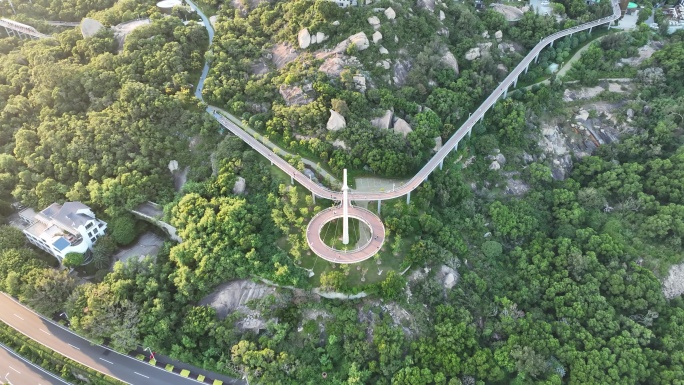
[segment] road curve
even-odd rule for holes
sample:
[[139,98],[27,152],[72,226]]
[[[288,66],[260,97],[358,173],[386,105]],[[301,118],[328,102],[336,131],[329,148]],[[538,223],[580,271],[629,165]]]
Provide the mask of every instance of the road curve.
[[172,373],[119,353],[99,345],[93,345],[87,340],[77,335],[71,331],[35,313],[19,303],[5,293],[0,293],[0,320],[31,339],[64,356],[85,366],[129,384],[138,385],[182,385],[199,384],[195,380],[184,378]]
[[359,248],[354,250],[346,251],[336,250],[326,245],[321,238],[321,231],[324,225],[334,219],[342,218],[342,208],[339,206],[329,208],[318,213],[309,223],[307,227],[307,239],[310,249],[321,258],[334,263],[347,264],[355,263],[363,261],[377,254],[381,249],[385,239],[385,229],[381,219],[373,213],[365,209],[351,205],[348,209],[349,217],[357,219],[369,226],[370,230],[370,240]]
[[[408,194],[419,186],[444,160],[465,136],[471,132],[473,127],[508,89],[538,56],[540,52],[550,44],[561,38],[596,27],[610,23],[620,18],[621,14],[619,3],[613,1],[613,14],[609,16],[554,33],[541,40],[522,60],[478,108],[470,116],[443,146],[421,169],[417,174],[404,184],[391,191],[383,192],[349,192],[350,199],[354,201],[365,201],[394,199]],[[306,176],[270,150],[270,149],[229,120],[217,113],[214,107],[209,106],[207,109],[221,125],[243,140],[254,149],[317,196],[338,201],[342,199],[342,192],[334,191],[309,180]],[[212,28],[209,22],[200,12],[203,20],[208,29]],[[200,100],[202,83],[198,87]],[[211,34],[213,38],[213,28]]]

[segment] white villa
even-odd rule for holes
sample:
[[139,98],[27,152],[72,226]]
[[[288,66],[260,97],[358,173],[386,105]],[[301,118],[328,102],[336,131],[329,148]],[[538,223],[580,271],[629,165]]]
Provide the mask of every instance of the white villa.
[[19,214],[21,218],[31,225],[23,230],[30,242],[45,251],[54,256],[61,262],[69,252],[84,253],[93,246],[96,239],[104,234],[107,224],[103,221],[96,218],[92,210],[87,206],[79,202],[67,202],[62,205],[54,203],[38,213],[29,208],[22,210]]

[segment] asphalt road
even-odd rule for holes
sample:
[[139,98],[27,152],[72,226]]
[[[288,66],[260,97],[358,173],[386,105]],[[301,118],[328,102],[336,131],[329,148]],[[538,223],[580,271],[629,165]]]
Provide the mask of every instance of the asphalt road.
[[140,385],[199,384],[194,380],[185,378],[98,345],[91,345],[89,341],[75,334],[69,330],[38,315],[22,305],[3,292],[0,296],[0,320],[23,334],[60,354],[97,371],[133,385]]
[[4,345],[0,344],[0,382],[7,383],[13,385],[69,385],[71,384],[53,374],[32,363],[15,353]]
[[[618,3],[613,2],[613,15],[564,30],[548,36],[540,41],[522,60],[478,108],[416,175],[403,185],[391,191],[383,192],[349,192],[350,199],[356,201],[384,200],[397,198],[408,194],[419,186],[444,160],[465,136],[471,132],[473,127],[496,102],[506,93],[507,89],[516,82],[518,78],[538,56],[541,51],[558,39],[599,26],[605,25],[619,18],[621,13]],[[229,120],[216,112],[214,107],[209,106],[207,109],[219,123],[248,144],[255,150],[293,178],[306,188],[319,197],[338,201],[342,199],[342,192],[332,191],[309,180],[304,174],[300,172],[262,143]]]

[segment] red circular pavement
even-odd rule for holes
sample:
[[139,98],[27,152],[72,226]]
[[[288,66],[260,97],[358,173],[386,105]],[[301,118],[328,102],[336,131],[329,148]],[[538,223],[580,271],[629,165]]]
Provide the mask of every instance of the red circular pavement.
[[310,222],[307,228],[307,239],[309,247],[315,254],[324,259],[331,262],[345,264],[357,263],[366,260],[379,252],[384,242],[385,236],[385,228],[380,218],[376,215],[368,210],[358,207],[350,205],[348,212],[350,218],[354,218],[366,224],[370,229],[371,234],[370,240],[356,249],[347,251],[334,249],[324,243],[320,234],[323,227],[326,223],[338,218],[342,218],[342,208],[338,206],[329,208],[318,213]]

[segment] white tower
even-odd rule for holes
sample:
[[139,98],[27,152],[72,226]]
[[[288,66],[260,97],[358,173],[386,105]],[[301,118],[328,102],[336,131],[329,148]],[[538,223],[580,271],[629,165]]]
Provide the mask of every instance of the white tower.
[[342,203],[343,211],[343,230],[342,243],[346,246],[349,242],[348,217],[348,196],[347,175],[347,171],[345,168],[343,171],[343,187],[342,185],[343,197]]

